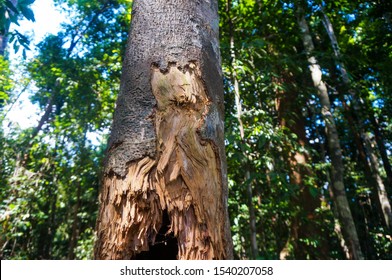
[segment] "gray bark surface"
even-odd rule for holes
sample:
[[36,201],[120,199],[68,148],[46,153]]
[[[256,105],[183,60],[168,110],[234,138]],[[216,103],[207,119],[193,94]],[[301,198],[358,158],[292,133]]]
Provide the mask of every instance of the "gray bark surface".
[[219,27],[217,0],[141,0],[133,2],[132,20],[123,67],[120,92],[118,98],[107,153],[100,199],[101,206],[97,223],[97,241],[95,247],[95,259],[122,259],[133,258],[139,253],[150,249],[162,224],[163,211],[167,211],[170,221],[169,231],[178,239],[178,259],[229,259],[233,257],[227,202],[227,176],[224,143],[223,86],[218,37]]
[[153,118],[156,101],[151,89],[150,74],[152,65],[156,65],[163,71],[167,71],[169,64],[174,63],[180,67],[184,67],[193,61],[200,63],[202,77],[212,100],[213,104],[206,122],[210,126],[203,128],[203,136],[210,139],[221,141],[223,137],[223,122],[215,121],[218,119],[223,120],[223,90],[218,37],[219,22],[217,16],[217,6],[216,1],[202,1],[162,0],[152,1],[145,0],[133,2],[132,20],[127,49],[124,62],[120,93],[117,101],[112,130],[108,145],[109,151],[106,172],[112,171],[121,176],[126,175],[127,163],[145,156],[156,157],[156,138]]

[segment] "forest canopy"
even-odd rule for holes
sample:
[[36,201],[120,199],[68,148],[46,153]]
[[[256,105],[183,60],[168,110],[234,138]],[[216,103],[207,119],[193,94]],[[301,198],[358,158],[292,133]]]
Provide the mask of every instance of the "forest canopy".
[[[225,100],[225,143],[228,171],[229,195],[229,211],[235,259],[392,259],[392,121],[392,2],[387,0],[365,1],[313,1],[219,0],[220,42]],[[71,21],[63,23],[57,34],[50,34],[34,47],[18,25],[23,18],[34,21],[33,1],[0,1],[0,93],[0,259],[92,259],[102,166],[121,78],[121,70],[131,18],[132,1],[118,0],[53,0],[57,6]],[[8,116],[23,96],[40,109],[37,123],[28,128],[22,128]],[[25,59],[10,61],[11,49]]]

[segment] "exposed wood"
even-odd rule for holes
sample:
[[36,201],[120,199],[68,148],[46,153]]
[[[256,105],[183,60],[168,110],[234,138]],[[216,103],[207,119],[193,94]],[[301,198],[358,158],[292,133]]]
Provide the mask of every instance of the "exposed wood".
[[[178,249],[177,259],[231,259],[233,256],[227,205],[227,184],[223,127],[223,88],[218,37],[217,1],[144,0],[134,1],[131,28],[123,69],[120,92],[117,103],[111,135],[109,140],[100,199],[101,206],[97,222],[97,239],[95,250],[95,259],[128,259],[137,258],[139,253],[144,251],[143,258],[149,258],[148,251],[153,248],[160,228],[168,226],[167,237],[172,235],[177,239]],[[168,215],[170,225],[162,224],[164,212]]]
[[222,242],[220,229],[215,227],[220,223],[221,218],[219,214],[222,206],[215,198],[221,196],[220,167],[213,143],[203,140],[198,133],[203,125],[205,116],[209,109],[209,101],[196,66],[192,63],[186,68],[181,70],[175,66],[170,67],[167,72],[163,72],[157,68],[152,69],[152,89],[157,101],[157,108],[155,121],[156,125],[158,142],[157,181],[157,189],[160,195],[162,208],[168,210],[171,221],[171,228],[179,243],[179,259],[226,259],[224,246]]
[[152,177],[150,173],[156,164],[154,160],[147,157],[139,161],[131,163],[128,170],[128,174],[123,179],[113,174],[104,178],[102,192],[100,195],[100,202],[101,204],[98,223],[97,238],[95,257],[101,259],[131,259],[135,254],[144,250],[148,250],[149,242],[154,242],[156,234],[161,226],[161,222],[162,212],[157,193],[153,188]]
[[188,67],[181,69],[174,65],[163,71],[156,67],[152,68],[151,87],[157,102],[155,121],[157,140],[157,160],[147,157],[130,165],[128,173],[125,179],[118,178],[114,175],[105,179],[104,186],[105,190],[101,196],[101,203],[106,204],[102,209],[98,239],[102,241],[99,258],[119,259],[132,258],[136,253],[149,250],[149,244],[153,244],[157,233],[161,225],[162,211],[167,209],[171,222],[170,230],[178,240],[179,248],[178,259],[227,259],[225,245],[222,239],[222,229],[218,226],[222,220],[223,206],[216,198],[222,196],[219,160],[213,143],[203,140],[199,134],[209,108],[209,101],[195,64],[191,63]]
[[370,114],[370,120],[373,126],[375,139],[378,147],[385,171],[388,179],[388,183],[387,184],[389,188],[389,191],[392,191],[392,169],[390,161],[388,155],[387,149],[386,147],[383,139],[384,139],[382,130],[379,125],[378,121],[373,114]]

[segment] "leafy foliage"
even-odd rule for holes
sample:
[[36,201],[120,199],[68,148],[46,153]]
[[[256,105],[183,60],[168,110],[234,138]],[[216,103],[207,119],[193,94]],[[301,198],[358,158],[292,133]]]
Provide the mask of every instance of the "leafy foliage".
[[[345,186],[364,254],[367,259],[391,259],[392,233],[382,220],[382,214],[377,202],[374,174],[379,174],[391,201],[392,181],[388,168],[392,149],[391,48],[391,7],[388,1],[302,1],[220,0],[220,39],[225,92],[226,128],[226,144],[229,185],[229,207],[235,253],[237,259],[345,259],[335,206],[330,193],[331,177],[331,160],[326,148],[328,141],[318,99],[311,79],[297,21],[296,6],[303,5],[316,47],[315,53],[328,86],[333,115],[336,122],[343,152]],[[100,169],[120,81],[121,66],[130,19],[131,1],[112,1],[56,0],[57,4],[68,4],[64,12],[74,19],[72,23],[64,25],[58,34],[47,36],[39,45],[35,56],[23,65],[34,85],[30,90],[29,99],[41,109],[41,118],[35,127],[23,130],[15,126],[0,129],[0,237],[1,257],[9,259],[88,259],[92,257]],[[8,60],[0,57],[0,107],[7,105],[14,94],[15,83]],[[333,26],[341,55],[338,62],[323,23],[323,12],[328,16]],[[28,6],[34,1],[18,1],[25,4],[25,11],[19,6],[18,15],[33,20]],[[357,131],[369,136],[374,150],[365,147],[365,139],[353,137]],[[344,83],[340,70],[341,64],[347,69],[351,89]],[[4,1],[0,1],[1,13],[17,13]],[[369,159],[373,154],[380,162],[377,170],[369,168]],[[354,106],[353,90],[360,101],[360,110]],[[9,22],[0,22],[3,30]],[[256,245],[251,242],[252,236],[256,237]],[[17,17],[8,20],[15,23]]]
[[4,105],[10,98],[10,93],[14,87],[14,83],[11,76],[12,75],[11,71],[9,67],[9,64],[7,60],[5,60],[3,56],[0,56],[0,110]]
[[[25,56],[25,49],[29,49],[29,40],[26,36],[21,33],[16,29],[10,32],[11,23],[12,24],[19,26],[19,19],[23,18],[28,20],[34,22],[35,20],[34,14],[30,6],[36,1],[34,0],[0,0],[0,37],[3,37],[2,44],[5,44],[7,39],[3,38],[8,36],[10,43],[13,43],[13,47],[16,54],[19,50],[20,46],[24,47],[23,48],[23,56]],[[1,45],[1,50],[3,47]]]

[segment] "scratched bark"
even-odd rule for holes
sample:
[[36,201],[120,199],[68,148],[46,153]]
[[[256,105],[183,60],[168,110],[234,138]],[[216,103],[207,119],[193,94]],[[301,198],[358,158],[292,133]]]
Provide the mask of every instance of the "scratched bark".
[[227,184],[223,127],[223,90],[218,37],[217,0],[140,0],[133,3],[132,20],[126,54],[124,61],[121,87],[117,102],[107,153],[100,199],[100,208],[97,223],[97,241],[95,247],[95,259],[130,259],[151,247],[162,224],[162,214],[165,209],[170,217],[170,230],[178,240],[178,259],[223,259],[232,258],[232,249],[227,207]]

